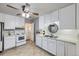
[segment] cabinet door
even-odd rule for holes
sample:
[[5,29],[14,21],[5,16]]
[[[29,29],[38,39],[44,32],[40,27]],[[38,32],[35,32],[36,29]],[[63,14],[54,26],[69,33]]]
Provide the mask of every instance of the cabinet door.
[[4,47],[5,50],[8,49],[15,47],[15,38],[4,38],[4,44],[5,42]]
[[4,28],[7,29],[15,29],[15,24],[14,20],[15,20],[13,16],[7,15],[6,16],[5,20],[5,24]]
[[77,29],[79,29],[79,3],[77,3]]
[[60,25],[60,29],[75,29],[75,4],[74,4],[72,5],[71,5],[62,9],[59,10],[59,17]]
[[0,22],[2,22],[2,14],[0,14]]
[[52,19],[50,12],[49,14],[46,14],[45,17],[45,26],[47,26],[51,23],[51,19]]
[[38,35],[36,35],[36,45],[40,47],[42,47],[42,40],[40,36]]
[[57,56],[64,56],[64,42],[60,41],[57,41]]
[[7,29],[15,29],[15,27],[24,27],[25,21],[24,23],[24,19],[19,17],[8,15],[7,14],[5,20],[5,24],[4,28]]
[[0,13],[0,22],[4,22],[5,18],[5,14]]
[[55,11],[51,14],[52,20],[51,18],[51,23],[56,22],[54,21],[59,21],[58,18],[58,11],[59,10]]
[[44,27],[44,16],[40,16],[39,19],[39,29],[43,29]]
[[52,39],[48,39],[48,51],[53,54],[56,55],[56,40]]
[[42,47],[43,49],[47,50],[47,38],[43,38],[42,43]]
[[14,27],[24,27],[25,22],[24,18],[16,17],[15,18],[15,24],[16,26]]
[[19,19],[18,23],[19,21],[18,27],[24,27],[25,23],[25,19],[24,18],[20,18],[19,16],[18,21]]
[[71,43],[65,43],[65,55],[68,56],[75,56],[76,54],[76,45]]
[[2,51],[2,42],[0,42],[0,51]]
[[79,40],[78,43],[76,45],[76,56],[79,56]]

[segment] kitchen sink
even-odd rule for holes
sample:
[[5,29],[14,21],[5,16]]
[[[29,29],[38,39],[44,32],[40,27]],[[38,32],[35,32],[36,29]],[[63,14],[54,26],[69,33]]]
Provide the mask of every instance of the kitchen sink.
[[54,38],[58,38],[58,36],[50,35],[45,35],[45,37]]

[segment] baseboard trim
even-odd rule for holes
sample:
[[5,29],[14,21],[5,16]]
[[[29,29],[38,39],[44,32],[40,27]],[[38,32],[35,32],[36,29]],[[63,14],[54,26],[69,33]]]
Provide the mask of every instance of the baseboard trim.
[[3,51],[0,51],[1,54]]

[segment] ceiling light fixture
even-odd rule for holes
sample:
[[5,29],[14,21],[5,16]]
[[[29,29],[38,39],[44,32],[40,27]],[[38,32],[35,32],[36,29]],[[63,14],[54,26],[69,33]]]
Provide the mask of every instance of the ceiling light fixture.
[[30,13],[22,13],[22,17],[29,18],[30,17]]
[[28,12],[25,17],[28,18],[30,17],[30,14]]
[[22,17],[25,17],[26,16],[25,13],[22,13]]

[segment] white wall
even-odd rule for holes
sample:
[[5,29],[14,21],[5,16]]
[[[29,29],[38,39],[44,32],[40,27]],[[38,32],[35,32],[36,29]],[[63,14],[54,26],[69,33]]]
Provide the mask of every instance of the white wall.
[[34,23],[32,23],[32,39],[30,40],[34,41]]

